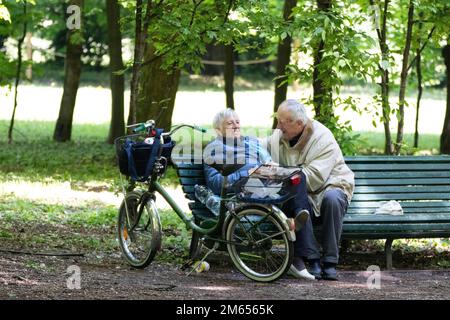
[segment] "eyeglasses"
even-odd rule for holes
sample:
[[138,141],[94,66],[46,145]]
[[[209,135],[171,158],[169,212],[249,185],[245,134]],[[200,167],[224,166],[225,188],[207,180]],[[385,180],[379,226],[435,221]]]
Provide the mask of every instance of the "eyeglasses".
[[277,120],[278,124],[284,126],[282,125],[290,124],[294,121],[291,119],[281,119],[277,118]]

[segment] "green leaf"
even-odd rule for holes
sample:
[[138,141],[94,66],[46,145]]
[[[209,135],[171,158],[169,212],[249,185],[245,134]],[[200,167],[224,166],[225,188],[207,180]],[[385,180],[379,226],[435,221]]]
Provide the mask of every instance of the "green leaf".
[[1,0],[0,2],[0,20],[4,20],[8,22],[11,22],[10,15],[8,10],[5,6],[1,4]]

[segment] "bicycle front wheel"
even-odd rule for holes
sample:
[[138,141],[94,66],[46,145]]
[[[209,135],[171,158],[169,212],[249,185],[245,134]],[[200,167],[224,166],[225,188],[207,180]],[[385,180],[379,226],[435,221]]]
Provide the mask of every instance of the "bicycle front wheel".
[[288,239],[287,232],[276,216],[259,208],[245,208],[235,214],[237,215],[230,219],[226,229],[226,236],[228,251],[231,258],[237,269],[250,279],[261,282],[270,282],[275,280],[284,275],[292,263],[294,251],[293,242]]
[[118,227],[118,236],[121,249],[127,262],[132,266],[138,268],[144,268],[149,265],[154,258],[156,253],[161,247],[161,225],[158,211],[154,199],[150,198],[143,201],[141,199],[143,193],[138,191],[128,192],[119,210]]

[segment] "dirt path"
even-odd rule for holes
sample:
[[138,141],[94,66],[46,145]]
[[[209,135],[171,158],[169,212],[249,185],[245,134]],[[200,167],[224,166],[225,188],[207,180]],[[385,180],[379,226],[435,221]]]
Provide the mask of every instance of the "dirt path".
[[[0,299],[171,299],[233,299],[237,300],[292,299],[410,299],[450,299],[450,271],[443,270],[427,271],[396,270],[391,272],[381,272],[380,289],[369,289],[367,285],[367,274],[362,271],[340,271],[340,281],[335,282],[325,281],[308,282],[286,277],[276,282],[268,284],[257,283],[247,279],[227,264],[211,262],[211,271],[186,277],[186,272],[173,265],[154,263],[144,270],[132,270],[118,258],[113,258],[107,262],[93,263],[87,258],[71,258],[31,256],[0,253]],[[73,270],[68,273],[67,269],[74,264],[80,268],[80,289],[69,289],[68,284],[76,287],[76,281],[70,281],[70,277],[75,275]]]

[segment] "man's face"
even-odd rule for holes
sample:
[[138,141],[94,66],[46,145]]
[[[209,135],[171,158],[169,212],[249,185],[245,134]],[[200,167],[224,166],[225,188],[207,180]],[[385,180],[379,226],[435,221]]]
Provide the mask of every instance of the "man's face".
[[241,134],[240,129],[240,122],[239,118],[235,117],[230,117],[225,119],[222,126],[222,132],[221,132],[224,137],[228,137],[239,138]]
[[277,128],[282,131],[282,136],[284,140],[290,140],[301,133],[304,127],[300,120],[293,121],[293,115],[286,108],[280,107],[277,112],[277,122],[278,120]]

